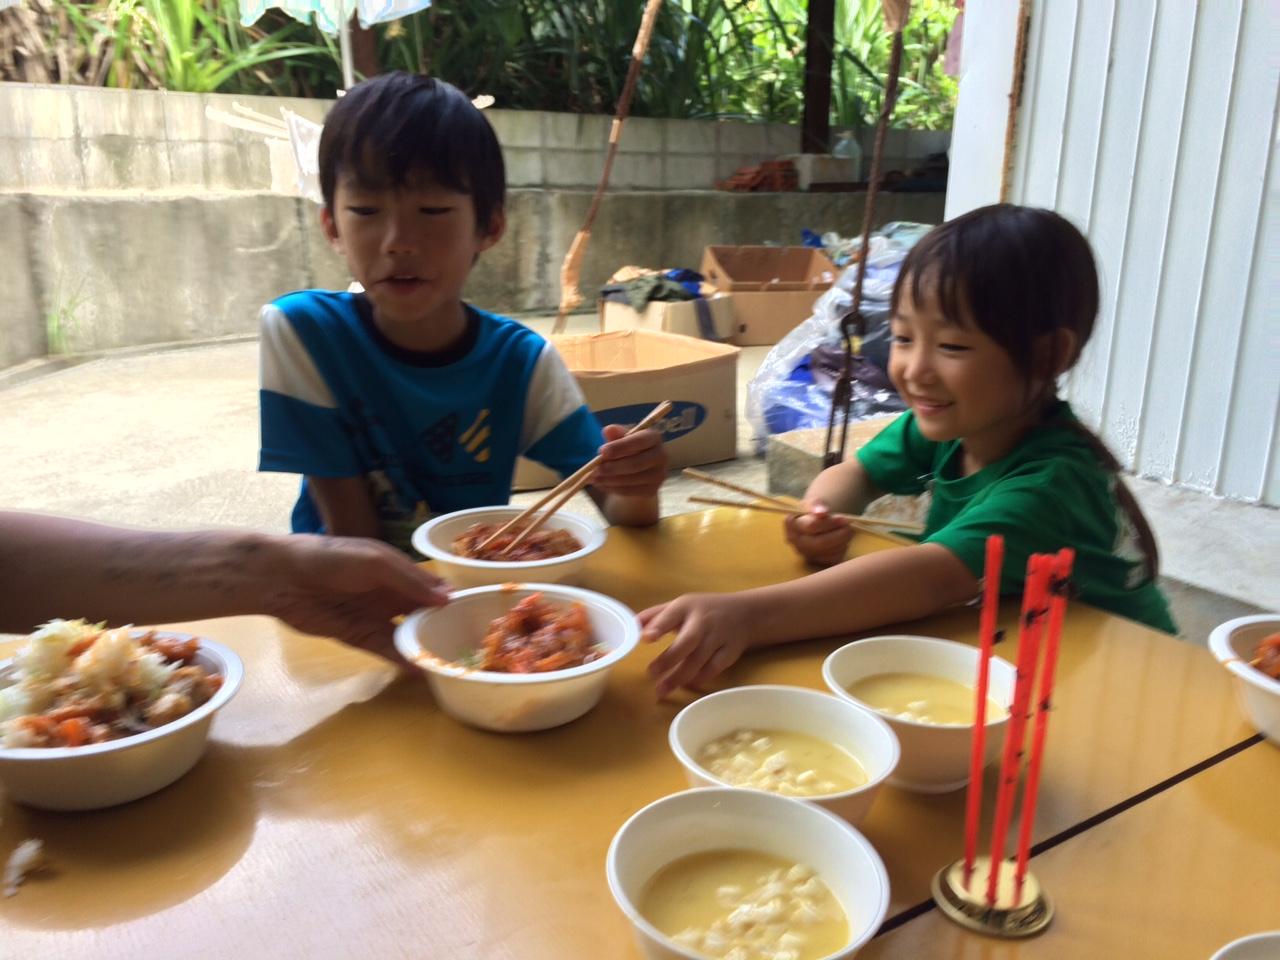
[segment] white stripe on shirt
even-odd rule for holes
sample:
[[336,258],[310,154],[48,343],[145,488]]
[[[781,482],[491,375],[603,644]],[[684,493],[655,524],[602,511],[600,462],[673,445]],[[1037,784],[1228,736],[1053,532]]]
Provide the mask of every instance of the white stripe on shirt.
[[321,376],[311,356],[285,314],[276,306],[269,304],[260,310],[261,337],[260,350],[260,388],[318,406],[334,409],[337,405],[329,388]]
[[584,397],[578,384],[554,346],[548,342],[544,346],[529,382],[519,448],[522,453],[526,452],[584,404]]

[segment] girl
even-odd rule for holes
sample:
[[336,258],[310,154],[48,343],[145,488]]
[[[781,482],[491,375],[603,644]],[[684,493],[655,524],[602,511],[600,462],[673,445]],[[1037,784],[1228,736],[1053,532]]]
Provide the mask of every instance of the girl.
[[[1001,592],[1020,593],[1028,555],[1072,546],[1077,553],[1073,577],[1083,601],[1166,631],[1176,632],[1167,604],[1156,584],[1158,558],[1154,537],[1133,496],[1119,478],[1119,463],[1056,395],[1056,378],[1075,364],[1093,329],[1099,302],[1097,272],[1088,242],[1069,222],[1051,211],[997,204],[973,211],[931,230],[906,257],[892,296],[890,377],[910,409],[847,461],[822,472],[806,491],[805,513],[786,519],[787,539],[804,558],[826,569],[798,580],[733,594],[689,594],[640,614],[646,641],[674,632],[675,640],[649,666],[660,697],[681,686],[701,687],[752,647],[814,637],[838,635],[917,618],[978,595],[987,535],[1000,532],[1006,543]],[[883,493],[915,494],[933,492],[926,528],[919,544],[843,561],[853,530],[833,512],[858,513]]]

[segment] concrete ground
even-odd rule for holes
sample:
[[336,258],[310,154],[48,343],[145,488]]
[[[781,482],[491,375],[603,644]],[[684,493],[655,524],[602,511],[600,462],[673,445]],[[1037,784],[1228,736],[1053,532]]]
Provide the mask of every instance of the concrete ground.
[[[285,532],[298,485],[295,477],[258,473],[257,340],[232,341],[113,354],[70,366],[35,364],[0,376],[0,506],[48,512],[147,527],[238,526]],[[1280,511],[1221,500],[1147,481],[1133,482],[1160,540],[1166,584],[1185,637],[1202,641],[1214,623],[1262,608],[1280,610],[1280,580],[1275,559],[1280,556]],[[751,430],[740,415],[738,460],[704,468],[760,490],[766,487],[765,461],[751,456]],[[708,493],[705,487],[676,476],[662,490],[664,516],[698,508],[686,502],[690,492]],[[738,386],[740,398],[769,348],[745,348],[740,359]],[[571,317],[570,333],[594,330],[594,316]],[[550,321],[536,318],[529,324],[545,332]],[[519,494],[516,502],[529,502],[539,494]]]

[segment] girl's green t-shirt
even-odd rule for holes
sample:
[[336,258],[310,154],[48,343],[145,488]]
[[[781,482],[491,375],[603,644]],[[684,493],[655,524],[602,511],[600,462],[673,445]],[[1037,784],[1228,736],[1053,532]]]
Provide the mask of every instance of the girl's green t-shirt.
[[931,442],[922,436],[911,412],[903,414],[857,452],[858,459],[877,488],[892,494],[918,494],[929,490],[933,496],[921,542],[942,544],[958,557],[979,580],[983,575],[987,535],[1001,533],[1005,542],[1001,593],[1020,594],[1029,555],[1071,547],[1077,552],[1072,577],[1082,601],[1169,633],[1177,633],[1166,598],[1146,573],[1145,560],[1135,528],[1113,494],[1121,479],[1103,466],[1086,438],[1070,425],[1077,423],[1068,403],[1060,402],[1040,426],[1027,435],[1012,453],[969,476],[961,476],[961,441]]

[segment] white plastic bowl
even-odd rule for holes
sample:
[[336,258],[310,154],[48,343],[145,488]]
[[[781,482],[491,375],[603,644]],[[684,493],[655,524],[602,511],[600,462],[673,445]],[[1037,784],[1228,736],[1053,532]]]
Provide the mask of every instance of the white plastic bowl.
[[1278,960],[1280,956],[1280,930],[1243,937],[1224,946],[1212,956],[1211,960]]
[[847,960],[873,936],[887,913],[890,883],[882,860],[862,834],[842,819],[813,804],[758,791],[716,787],[691,790],[665,797],[636,812],[615,834],[607,854],[606,873],[612,895],[633,926],[642,953],[649,960],[688,960],[699,956],[666,937],[640,913],[638,905],[647,883],[665,866],[683,856],[716,849],[753,849],[811,867],[831,890],[844,909],[849,925],[849,939],[844,947],[821,960]]
[[[823,663],[823,678],[834,694],[868,710],[874,709],[848,691],[858,680],[879,674],[905,672],[930,675],[974,686],[977,679],[980,652],[977,647],[936,638],[896,635],[857,640],[834,651]],[[898,737],[901,753],[899,764],[887,782],[902,789],[924,793],[942,793],[960,789],[968,783],[973,724],[932,724],[880,714]],[[985,763],[997,758],[1003,742],[1016,679],[1015,666],[1000,658],[992,655],[987,698],[1006,709],[1000,717],[986,719]]]
[[[395,646],[402,656],[426,670],[429,684],[441,708],[454,718],[476,727],[503,732],[543,730],[567,723],[587,713],[602,697],[611,667],[632,651],[640,638],[635,613],[614,599],[590,591],[553,584],[507,584],[479,587],[455,592],[446,607],[420,610],[409,616],[395,631]],[[521,598],[541,592],[549,602],[564,606],[576,601],[584,604],[595,640],[607,653],[595,661],[569,669],[535,674],[513,674],[475,670],[455,664],[479,647],[492,621],[508,612]]]
[[857,826],[865,816],[881,787],[897,765],[900,746],[891,728],[878,714],[832,695],[804,688],[776,685],[755,685],[728,689],[702,697],[678,712],[669,729],[669,745],[684,769],[691,786],[734,786],[708,772],[695,758],[707,744],[738,729],[783,730],[812,735],[843,748],[860,761],[868,777],[867,782],[854,790],[797,798],[823,806]]
[[577,583],[588,557],[604,544],[606,537],[603,527],[575,514],[559,510],[546,523],[544,529],[563,529],[574,535],[583,545],[580,550],[558,557],[543,560],[502,562],[472,559],[455,555],[450,548],[454,539],[475,523],[504,523],[521,514],[523,507],[503,505],[468,509],[441,515],[416,528],[411,543],[419,553],[435,562],[440,575],[454,585],[461,588],[505,583],[513,581],[535,581],[541,583]]
[[[180,719],[146,732],[100,744],[53,748],[0,748],[0,779],[10,799],[30,806],[52,810],[79,811],[112,806],[144,797],[173,783],[189,771],[204,754],[213,715],[235,695],[243,679],[243,662],[227,647],[202,637],[195,663],[224,678],[221,686],[211,699]],[[0,663],[0,684],[12,669],[12,659]],[[161,631],[161,635],[187,639],[190,635]]]
[[1209,636],[1209,649],[1216,659],[1233,674],[1238,698],[1242,709],[1249,721],[1269,740],[1280,744],[1280,681],[1274,680],[1249,665],[1259,641],[1265,637],[1280,630],[1280,614],[1264,614],[1243,617],[1227,621],[1214,629]]

